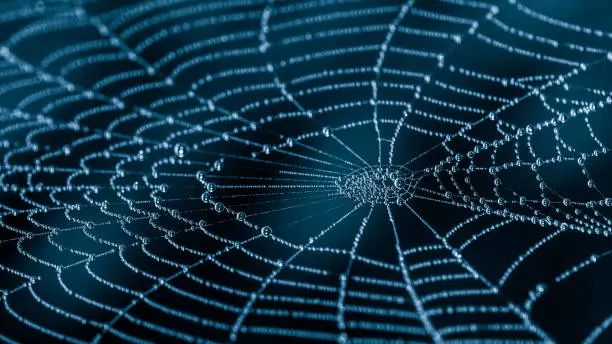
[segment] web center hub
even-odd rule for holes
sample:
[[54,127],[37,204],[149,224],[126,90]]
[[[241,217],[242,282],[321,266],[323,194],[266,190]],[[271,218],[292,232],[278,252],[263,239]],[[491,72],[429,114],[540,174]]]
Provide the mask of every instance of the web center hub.
[[356,200],[364,203],[377,204],[389,204],[394,203],[400,205],[405,203],[413,197],[418,182],[418,178],[415,173],[401,166],[389,165],[385,166],[369,166],[355,170],[345,176],[339,177],[336,181],[336,185],[339,193]]

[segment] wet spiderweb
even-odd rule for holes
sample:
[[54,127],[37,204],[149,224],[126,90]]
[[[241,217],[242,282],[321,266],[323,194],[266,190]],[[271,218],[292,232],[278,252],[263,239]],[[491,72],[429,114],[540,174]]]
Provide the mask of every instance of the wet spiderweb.
[[577,25],[546,13],[547,5],[517,1],[423,0],[419,1],[355,0],[276,1],[270,0],[18,1],[0,4],[0,226],[0,341],[12,342],[313,342],[506,343],[610,341],[610,291],[612,185],[610,178],[612,34],[588,21]]

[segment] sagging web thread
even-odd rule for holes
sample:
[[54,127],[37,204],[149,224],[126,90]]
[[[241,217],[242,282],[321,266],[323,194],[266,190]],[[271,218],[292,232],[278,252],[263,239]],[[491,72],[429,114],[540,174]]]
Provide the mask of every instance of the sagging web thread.
[[[610,33],[566,23],[539,13],[515,0],[496,4],[464,0],[412,1],[405,2],[336,0],[295,2],[250,0],[209,2],[162,0],[137,2],[112,9],[105,1],[48,1],[5,3],[0,22],[8,33],[0,50],[2,165],[2,310],[19,325],[47,337],[77,343],[114,338],[137,343],[149,341],[224,342],[266,336],[356,343],[397,338],[422,342],[514,341],[523,343],[555,341],[532,317],[531,310],[547,290],[605,259],[610,251],[597,252],[568,266],[551,279],[532,286],[523,301],[516,302],[505,296],[504,285],[530,257],[570,231],[607,238],[612,224],[606,214],[612,200],[595,175],[608,154],[605,129],[594,125],[612,102],[610,91],[573,82],[611,63]],[[494,232],[515,223],[539,227],[539,237],[496,277],[481,273],[464,252]],[[482,49],[478,55],[501,56],[511,62],[535,64],[547,73],[517,76],[468,65],[469,43]],[[577,166],[579,183],[590,191],[586,199],[556,190],[542,171],[559,166]],[[435,225],[423,207],[451,208],[468,215]],[[363,249],[365,237],[377,240],[374,232],[386,231],[392,240],[377,242],[378,249],[393,253],[394,262]],[[510,175],[520,170],[535,185],[528,194],[514,189]],[[576,130],[586,131],[591,150],[584,149],[567,138]],[[592,342],[610,326],[610,317],[591,330],[585,342]],[[20,341],[19,329],[2,328],[0,340]],[[513,110],[529,103],[537,114],[521,117]],[[421,231],[430,241],[413,244],[412,231]],[[585,38],[588,45],[567,37],[566,32]],[[542,32],[530,31],[529,20]]]

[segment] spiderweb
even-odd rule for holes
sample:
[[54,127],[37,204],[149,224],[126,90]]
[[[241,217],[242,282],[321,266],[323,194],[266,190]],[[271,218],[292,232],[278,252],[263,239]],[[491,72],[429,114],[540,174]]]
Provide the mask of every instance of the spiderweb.
[[19,1],[0,4],[0,157],[0,292],[0,341],[10,342],[253,342],[290,341],[460,343],[604,342],[610,335],[610,214],[609,142],[611,91],[612,32],[557,19],[526,2],[341,0],[295,1],[251,0]]

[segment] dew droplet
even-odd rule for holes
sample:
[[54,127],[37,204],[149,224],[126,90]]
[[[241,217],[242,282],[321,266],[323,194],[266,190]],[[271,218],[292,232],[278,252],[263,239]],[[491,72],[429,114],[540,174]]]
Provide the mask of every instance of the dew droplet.
[[261,228],[261,232],[262,236],[266,237],[270,237],[272,234],[272,228],[269,226],[265,226]]
[[188,148],[187,145],[180,143],[179,143],[174,146],[174,153],[177,157],[182,158],[184,158],[188,152]]

